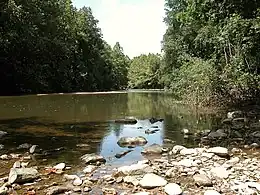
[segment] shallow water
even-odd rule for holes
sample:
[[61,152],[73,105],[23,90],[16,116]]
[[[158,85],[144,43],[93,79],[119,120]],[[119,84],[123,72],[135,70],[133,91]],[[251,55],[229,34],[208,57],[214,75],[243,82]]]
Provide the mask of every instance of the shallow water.
[[[208,111],[203,111],[178,103],[171,94],[163,92],[143,92],[99,93],[77,94],[67,94],[9,97],[0,97],[0,130],[9,132],[5,138],[0,139],[0,143],[5,146],[4,150],[0,150],[0,154],[11,151],[16,152],[29,150],[16,150],[20,144],[26,143],[39,145],[44,151],[61,147],[65,147],[65,150],[59,151],[51,155],[37,158],[47,158],[49,163],[62,161],[71,164],[77,164],[81,155],[92,152],[101,154],[107,159],[109,164],[116,165],[132,163],[143,158],[141,154],[143,147],[137,147],[133,149],[134,151],[119,159],[114,157],[116,153],[128,150],[128,148],[122,148],[117,145],[118,138],[125,136],[145,136],[149,142],[145,145],[150,145],[154,143],[163,144],[163,140],[167,138],[176,141],[176,143],[191,146],[197,144],[191,139],[185,139],[181,133],[182,128],[186,128],[193,132],[206,129],[216,129],[222,116]],[[127,117],[133,117],[138,119],[138,123],[134,125],[115,124],[113,120]],[[151,126],[158,126],[159,131],[154,134],[146,135],[145,130],[153,128]],[[165,121],[151,124],[148,119],[152,117],[159,118],[163,118]],[[88,144],[88,147],[77,147],[77,144]]]

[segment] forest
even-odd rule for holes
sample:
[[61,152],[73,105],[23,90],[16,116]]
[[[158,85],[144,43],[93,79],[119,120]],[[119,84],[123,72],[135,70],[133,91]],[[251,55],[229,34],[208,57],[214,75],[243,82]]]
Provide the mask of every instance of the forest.
[[162,42],[162,54],[143,54],[130,59],[125,53],[119,41],[112,47],[103,39],[102,31],[90,8],[86,7],[79,9],[73,7],[71,0],[5,0],[0,3],[1,10],[0,21],[0,80],[1,90],[0,95],[13,95],[43,93],[120,90],[129,88],[156,89],[165,89],[171,91],[180,99],[190,102],[195,102],[203,105],[222,100],[226,102],[251,101],[259,98],[260,85],[260,0],[165,0],[166,17],[164,19],[167,29]]

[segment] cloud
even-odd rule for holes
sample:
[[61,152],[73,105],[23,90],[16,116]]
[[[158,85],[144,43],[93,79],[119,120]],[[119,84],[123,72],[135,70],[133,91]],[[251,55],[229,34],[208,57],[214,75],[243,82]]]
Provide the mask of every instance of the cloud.
[[[100,0],[94,5],[85,5],[91,7],[93,11],[94,16],[99,20],[99,25],[102,30],[103,36],[106,41],[112,46],[118,41],[124,49],[125,53],[131,57],[133,57],[145,53],[160,53],[161,49],[161,41],[166,28],[163,22],[164,12],[164,0]],[[74,0],[76,5],[78,0]]]

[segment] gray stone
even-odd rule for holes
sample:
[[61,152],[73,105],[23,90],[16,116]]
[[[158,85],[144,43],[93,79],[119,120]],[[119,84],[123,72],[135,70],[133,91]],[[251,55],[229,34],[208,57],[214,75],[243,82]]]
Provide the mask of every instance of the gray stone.
[[164,189],[165,193],[169,195],[181,195],[183,191],[182,190],[180,186],[178,184],[174,183],[170,183],[168,184],[164,187]]
[[152,144],[152,145],[145,147],[143,151],[141,152],[144,154],[160,154],[164,151],[163,150],[161,146],[157,144]]
[[74,187],[75,186],[79,186],[82,185],[83,181],[79,178],[76,178],[73,182]]
[[103,156],[92,153],[90,154],[86,154],[81,157],[81,161],[82,160],[87,164],[100,162],[101,163],[105,163],[106,161],[104,157]]
[[11,168],[10,171],[8,181],[10,184],[15,183],[23,183],[30,182],[38,178],[39,176],[38,171],[36,169],[32,168]]
[[180,151],[181,156],[182,155],[198,155],[199,151],[197,149],[193,148],[186,148]]
[[149,173],[145,175],[144,176],[140,181],[139,184],[142,188],[149,189],[159,187],[165,186],[167,183],[167,181],[163,178],[159,176],[152,173]]
[[131,146],[129,147],[133,146],[131,147],[138,146],[142,146],[146,144],[147,142],[147,141],[143,136],[140,136],[136,137],[122,137],[118,140],[117,144],[122,147],[128,147]]
[[149,165],[141,163],[136,163],[138,164],[133,164],[129,166],[125,166],[119,167],[117,171],[123,173],[125,175],[141,175],[146,173],[151,172],[153,171],[151,167],[149,167]]
[[178,165],[186,167],[192,167],[193,165],[193,160],[189,159],[184,159],[180,161],[179,160]]
[[216,154],[217,155],[222,157],[226,157],[229,156],[228,151],[228,149],[223,147],[212,147],[214,148],[209,148],[207,152]]
[[198,186],[212,186],[212,183],[211,179],[207,176],[203,174],[197,174],[199,175],[194,175],[193,178],[195,182]]

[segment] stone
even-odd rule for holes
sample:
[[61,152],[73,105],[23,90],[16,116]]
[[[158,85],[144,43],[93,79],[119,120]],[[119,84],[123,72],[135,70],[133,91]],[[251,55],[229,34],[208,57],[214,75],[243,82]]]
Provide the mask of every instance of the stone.
[[151,168],[148,166],[150,165],[138,163],[137,164],[133,164],[129,166],[125,166],[119,167],[117,171],[123,173],[125,175],[141,175],[151,171],[152,172]]
[[211,174],[212,172],[213,176],[215,176],[221,179],[226,179],[228,178],[230,174],[229,171],[226,170],[226,168],[219,166],[221,167],[215,167],[211,169]]
[[207,176],[203,174],[196,174],[198,175],[194,175],[193,178],[195,183],[199,186],[212,186],[212,182],[210,178]]
[[67,180],[75,180],[79,178],[77,175],[72,175],[64,174],[64,178]]
[[227,118],[232,119],[236,118],[243,117],[243,112],[241,111],[231,111],[233,112],[228,112],[227,114]]
[[228,149],[223,147],[212,147],[214,148],[209,148],[207,152],[209,153],[213,153],[217,155],[222,157],[226,157],[229,156],[228,151]]
[[139,181],[139,184],[142,188],[147,189],[151,189],[153,188],[165,186],[167,183],[167,182],[164,178],[152,173],[147,173],[149,174],[145,174],[143,178]]
[[155,129],[153,130],[147,129],[146,131],[145,129],[145,134],[153,134],[157,132],[158,130],[159,132],[159,129]]
[[174,183],[170,183],[168,184],[164,187],[164,189],[165,193],[169,195],[181,195],[183,191],[182,190],[180,186],[178,184]]
[[103,195],[116,195],[117,193],[117,191],[113,188],[104,188],[102,189]]
[[31,146],[31,144],[25,143],[20,145],[16,148],[19,149],[29,149]]
[[148,192],[139,192],[137,193],[132,194],[134,195],[150,195],[150,193]]
[[215,190],[209,190],[205,191],[204,195],[222,195],[220,193]]
[[52,195],[61,194],[71,190],[71,188],[60,186],[54,186],[49,188],[45,191],[46,193],[46,195]]
[[76,178],[73,182],[74,187],[75,186],[79,186],[82,185],[83,181],[79,178]]
[[182,128],[181,133],[185,134],[189,134],[190,133],[188,129],[183,129]]
[[184,159],[180,161],[179,160],[178,165],[186,167],[192,167],[193,165],[193,160],[189,159]]
[[180,154],[185,156],[188,155],[198,155],[199,152],[197,152],[199,151],[194,148],[186,148],[182,150],[181,149]]
[[148,141],[142,136],[139,136],[135,137],[122,137],[118,140],[117,144],[121,147],[128,147],[141,146],[145,146],[143,145],[147,144]]
[[133,151],[134,150],[126,150],[128,151],[124,151],[116,154],[115,157],[117,158],[121,158],[129,153]]
[[166,177],[171,178],[175,176],[175,170],[176,169],[172,168],[168,170],[167,170],[165,174]]
[[139,184],[139,180],[135,177],[131,176],[125,176],[127,177],[123,177],[125,178],[123,179],[125,183],[131,184],[135,186],[137,186]]
[[208,134],[208,138],[211,139],[222,139],[227,137],[227,134],[223,132],[217,131],[213,132],[211,132]]
[[65,169],[66,165],[65,163],[60,163],[56,165],[53,167],[53,168],[57,170],[61,170]]
[[85,167],[83,171],[85,174],[88,173],[86,174],[91,173],[97,169],[97,167],[93,165],[89,165]]
[[29,150],[30,155],[31,154],[35,153],[36,149],[38,146],[39,145],[32,145]]
[[3,131],[0,131],[0,138],[5,137],[3,136],[7,135],[7,132]]
[[6,154],[4,154],[0,156],[0,159],[3,160],[8,160],[12,157],[10,157]]
[[249,187],[257,189],[259,192],[260,190],[260,183],[254,182],[246,182],[246,183]]
[[186,149],[186,147],[179,145],[175,145],[172,150],[171,149],[172,154],[178,154],[181,150]]
[[13,165],[13,168],[21,168],[21,162],[20,161],[16,161]]
[[163,150],[161,146],[157,144],[152,144],[152,145],[145,147],[143,151],[141,152],[144,154],[160,154],[164,151]]
[[39,177],[38,171],[36,169],[32,168],[11,168],[9,174],[8,181],[10,184],[15,183],[24,183],[33,181]]
[[101,163],[105,163],[106,161],[104,157],[103,156],[92,153],[90,154],[86,154],[81,157],[81,161],[82,160],[87,164],[100,162]]
[[136,124],[137,122],[138,121],[134,118],[125,118],[123,119],[117,119],[114,121],[115,123],[124,124]]

